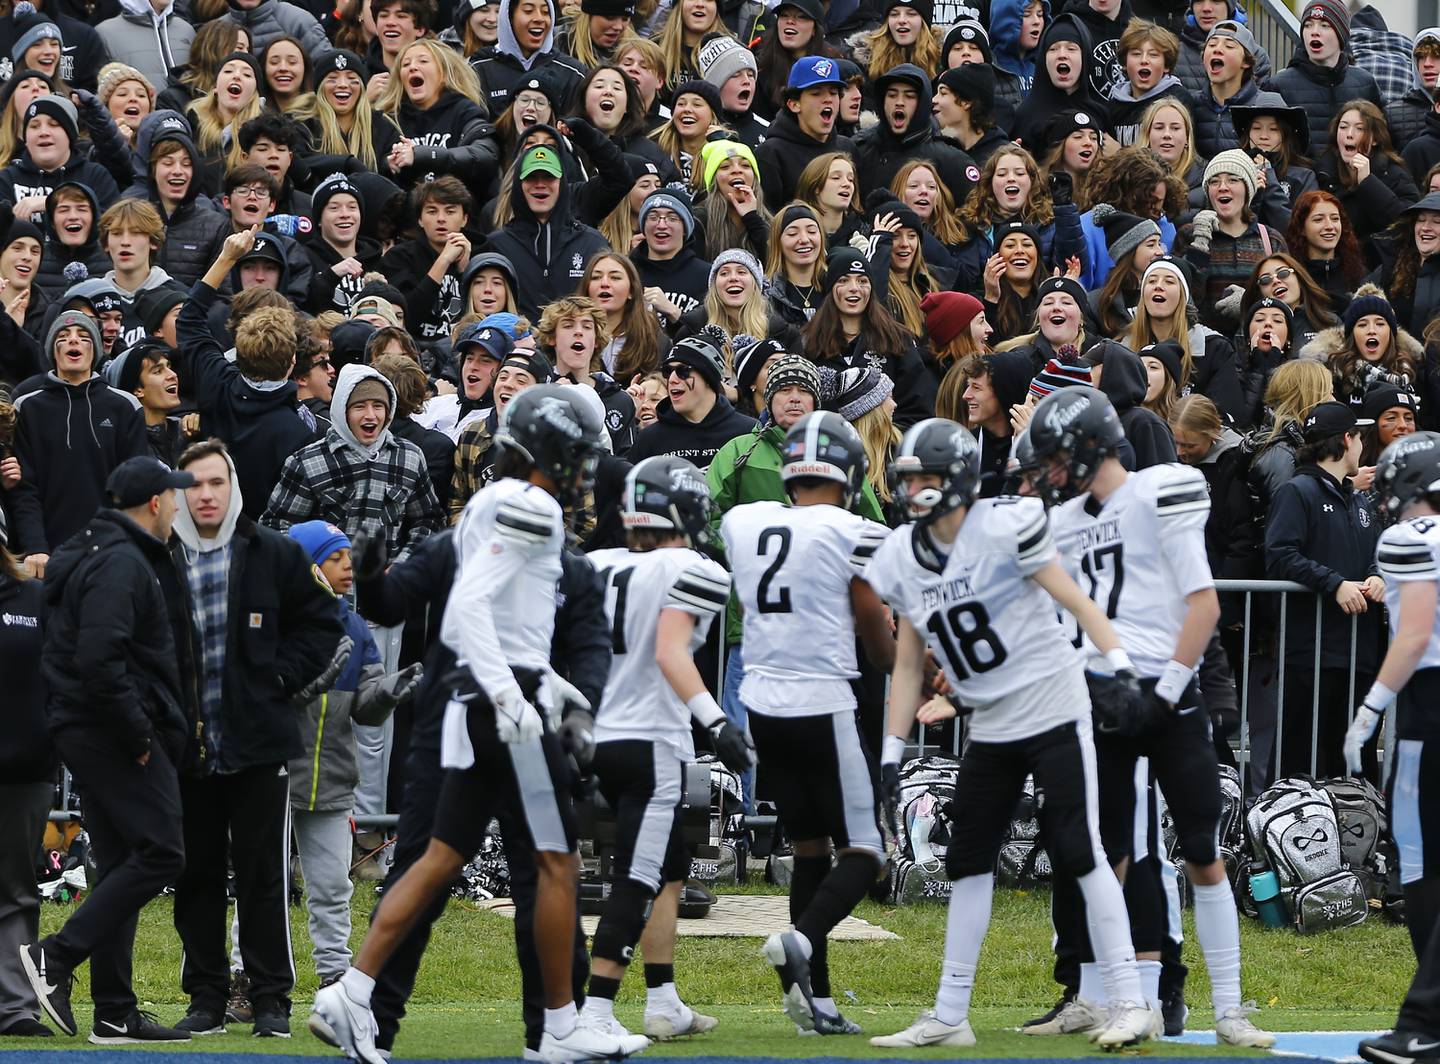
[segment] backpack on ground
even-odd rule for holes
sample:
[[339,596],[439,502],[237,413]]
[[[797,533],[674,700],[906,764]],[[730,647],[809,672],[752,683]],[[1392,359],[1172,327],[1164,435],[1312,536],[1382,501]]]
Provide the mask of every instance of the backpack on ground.
[[891,878],[891,896],[896,902],[908,904],[923,902],[948,902],[951,886],[945,864],[951,826],[950,807],[954,797],[958,763],[954,757],[938,755],[914,759],[902,766],[900,773],[900,795],[896,815],[898,834]]
[[1384,900],[1390,867],[1381,846],[1387,830],[1384,797],[1367,779],[1353,777],[1338,777],[1322,781],[1319,785],[1330,798],[1338,823],[1342,855],[1347,867],[1359,874],[1369,899]]

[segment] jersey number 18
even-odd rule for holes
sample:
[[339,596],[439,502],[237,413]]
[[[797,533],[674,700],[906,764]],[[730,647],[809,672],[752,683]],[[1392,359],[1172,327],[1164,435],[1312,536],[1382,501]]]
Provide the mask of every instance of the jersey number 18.
[[998,667],[1006,660],[1008,653],[997,633],[990,625],[990,619],[984,605],[978,602],[968,602],[953,606],[943,612],[938,610],[929,617],[927,627],[945,658],[950,674],[961,681],[974,673],[982,673]]

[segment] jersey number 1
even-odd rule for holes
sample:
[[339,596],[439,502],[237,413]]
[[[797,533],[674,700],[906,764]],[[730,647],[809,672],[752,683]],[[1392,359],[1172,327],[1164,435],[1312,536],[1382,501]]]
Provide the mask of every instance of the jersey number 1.
[[973,673],[982,673],[997,667],[1006,660],[1008,653],[997,632],[991,627],[987,609],[979,602],[957,604],[942,614],[939,610],[930,616],[927,627],[936,640],[949,664],[952,675],[962,681]]
[[613,598],[610,611],[612,619],[611,632],[612,650],[615,655],[624,655],[627,651],[625,632],[625,617],[628,595],[628,586],[634,574],[634,569],[623,569],[619,570],[603,569],[599,574],[607,586],[607,591],[613,591]]

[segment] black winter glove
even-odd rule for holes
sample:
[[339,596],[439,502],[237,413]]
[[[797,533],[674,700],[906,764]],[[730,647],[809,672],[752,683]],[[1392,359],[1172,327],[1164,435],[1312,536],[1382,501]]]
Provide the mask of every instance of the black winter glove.
[[725,766],[738,774],[748,771],[755,766],[754,748],[747,733],[728,720],[721,720],[710,728],[717,756]]
[[357,533],[351,540],[351,558],[354,575],[357,580],[368,580],[375,579],[383,573],[386,561],[386,545],[382,535],[363,530]]
[[1061,169],[1049,175],[1049,187],[1054,207],[1074,204],[1073,193],[1073,179],[1070,174]]

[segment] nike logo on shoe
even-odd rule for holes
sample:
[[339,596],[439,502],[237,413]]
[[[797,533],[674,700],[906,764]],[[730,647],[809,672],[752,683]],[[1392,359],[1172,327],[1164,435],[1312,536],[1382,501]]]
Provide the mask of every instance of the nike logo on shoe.
[[120,1034],[124,1034],[128,1032],[128,1027],[125,1023],[118,1024],[112,1023],[108,1021],[100,1020],[101,1024]]
[[1406,1047],[1407,1052],[1418,1053],[1427,1052],[1435,1049],[1440,1046],[1440,1041],[1422,1043],[1412,1036]]

